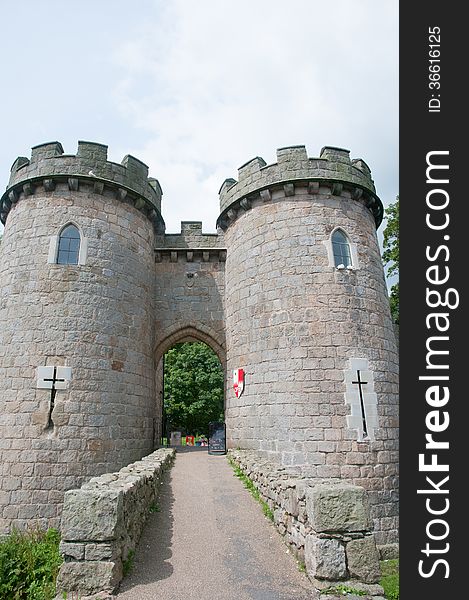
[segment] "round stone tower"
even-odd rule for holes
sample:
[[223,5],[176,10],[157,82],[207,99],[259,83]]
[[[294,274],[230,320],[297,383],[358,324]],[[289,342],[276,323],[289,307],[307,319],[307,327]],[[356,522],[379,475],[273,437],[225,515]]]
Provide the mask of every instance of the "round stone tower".
[[61,143],[55,142],[33,147],[31,159],[19,157],[13,165],[9,185],[0,202],[0,218],[6,226],[0,248],[0,477],[0,530],[14,523],[21,526],[36,518],[42,526],[57,525],[64,491],[77,486],[93,475],[121,468],[152,450],[155,411],[153,306],[154,302],[154,237],[165,230],[160,212],[161,188],[156,180],[148,178],[148,167],[130,155],[119,164],[108,162],[106,145],[79,141],[77,155],[64,155]]
[[351,160],[347,150],[325,146],[319,158],[308,158],[304,145],[278,149],[276,164],[268,165],[259,156],[239,168],[238,181],[227,179],[220,190],[221,214],[217,223],[224,231],[227,250],[225,310],[228,373],[241,367],[245,371],[244,392],[237,398],[229,380],[227,388],[226,411],[227,429],[230,447],[249,448],[263,452],[286,466],[296,466],[309,477],[348,480],[369,490],[379,545],[397,540],[397,461],[398,359],[376,229],[382,220],[383,210],[366,163],[360,159]]

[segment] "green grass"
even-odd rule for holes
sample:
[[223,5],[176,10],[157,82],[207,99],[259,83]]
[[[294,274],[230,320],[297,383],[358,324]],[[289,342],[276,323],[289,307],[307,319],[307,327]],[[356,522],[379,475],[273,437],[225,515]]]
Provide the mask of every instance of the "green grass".
[[362,591],[346,585],[340,584],[335,586],[334,586],[323,591],[321,595],[343,595],[352,594],[356,596],[365,596],[366,592]]
[[134,564],[134,560],[135,552],[134,550],[130,550],[127,555],[127,557],[123,562],[122,564],[123,568],[123,575],[124,577],[129,574],[132,569]]
[[55,595],[55,582],[62,559],[59,552],[60,533],[53,528],[47,531],[33,530],[26,532],[13,531],[11,535],[0,542],[0,600],[51,600]]
[[[388,560],[380,562],[381,571],[382,575],[379,583],[383,587],[386,600],[399,600],[399,559],[394,560]],[[332,594],[341,595],[354,594],[358,596],[366,595],[366,592],[355,590],[347,585],[339,585],[328,589],[328,590],[321,593],[326,594]]]
[[235,476],[241,480],[245,488],[247,488],[255,500],[259,502],[262,508],[263,513],[270,521],[274,522],[274,516],[272,511],[266,502],[262,498],[260,493],[253,483],[242,471],[230,457],[228,457],[228,461],[232,467],[234,471]]
[[381,561],[380,565],[381,567],[382,576],[380,580],[380,585],[383,587],[387,600],[399,600],[399,562],[398,558],[393,560]]

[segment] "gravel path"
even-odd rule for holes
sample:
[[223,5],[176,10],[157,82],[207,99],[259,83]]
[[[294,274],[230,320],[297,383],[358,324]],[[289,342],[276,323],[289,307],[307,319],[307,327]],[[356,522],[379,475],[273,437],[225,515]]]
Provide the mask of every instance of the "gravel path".
[[159,503],[160,511],[151,515],[136,551],[133,569],[123,581],[117,599],[123,600],[311,600],[315,598],[311,585],[304,574],[298,571],[296,561],[289,553],[279,534],[264,516],[261,509],[236,477],[225,456],[210,456],[204,447],[178,450],[175,463],[162,486]]

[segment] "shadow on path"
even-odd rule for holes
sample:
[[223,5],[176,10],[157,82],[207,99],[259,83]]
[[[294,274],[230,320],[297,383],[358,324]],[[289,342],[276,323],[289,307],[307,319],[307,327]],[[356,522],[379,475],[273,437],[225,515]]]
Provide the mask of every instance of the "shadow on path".
[[[174,497],[171,484],[171,470],[163,476],[159,497],[156,504],[157,510],[149,515],[135,553],[135,557],[130,573],[123,579],[119,591],[121,593],[131,590],[138,584],[147,584],[170,577],[174,571],[171,563],[173,527],[174,519],[173,513]],[[138,596],[133,596],[136,600]]]

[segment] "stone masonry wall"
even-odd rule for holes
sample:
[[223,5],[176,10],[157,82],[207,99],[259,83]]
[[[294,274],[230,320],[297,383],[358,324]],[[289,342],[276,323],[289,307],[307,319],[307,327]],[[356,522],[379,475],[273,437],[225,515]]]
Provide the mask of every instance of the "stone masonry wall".
[[[183,222],[181,233],[164,235],[164,222],[160,214],[161,188],[143,163],[128,155],[120,165],[107,160],[107,146],[79,141],[77,155],[66,155],[58,141],[34,147],[30,159],[19,157],[13,165],[9,186],[0,200],[0,219],[6,224],[0,254],[0,532],[38,520],[40,526],[58,525],[64,491],[77,486],[90,476],[116,470],[153,450],[161,435],[163,354],[180,341],[203,341],[218,354],[226,376],[226,418],[228,446],[255,450],[284,467],[299,467],[303,477],[340,480],[367,489],[378,544],[383,545],[397,541],[398,381],[397,352],[376,231],[383,213],[368,166],[362,159],[351,159],[346,149],[323,147],[319,158],[308,158],[304,145],[278,149],[276,163],[268,166],[259,156],[239,168],[238,181],[227,179],[220,189],[219,234],[204,234],[200,222]],[[373,428],[371,437],[351,428],[361,416],[346,394],[359,394],[350,381],[352,359],[364,365],[374,382]],[[79,227],[88,256],[78,265],[56,265],[50,259],[51,242],[69,222]],[[37,388],[37,366],[71,366],[72,377],[68,388],[57,392],[50,422],[51,391]],[[331,234],[337,226],[346,232],[355,256],[352,268],[337,268],[331,260]],[[245,391],[238,399],[232,390],[232,370],[245,369]]]
[[[112,189],[96,193],[93,185],[82,182],[78,190],[71,190],[67,183],[57,182],[53,191],[38,184],[33,195],[22,196],[10,209],[1,246],[0,315],[0,529],[7,530],[11,525],[26,526],[34,519],[43,527],[58,525],[64,490],[77,486],[92,475],[115,470],[153,450],[153,425],[155,398],[154,365],[154,229],[150,220],[140,211],[116,198]],[[59,265],[48,262],[51,237],[58,235],[62,227],[71,222],[77,226],[87,244],[87,261],[81,265]],[[46,365],[67,366],[73,368],[69,389],[57,391],[52,417],[53,427],[48,427],[51,392],[46,389],[37,389],[37,367]]]
[[223,245],[223,235],[202,233],[202,222],[181,222],[181,234],[171,234],[157,237],[155,255],[156,259],[155,270],[156,285],[155,300],[156,350],[155,355],[157,361],[177,342],[198,340],[207,343],[218,355],[223,365],[226,363],[225,350],[224,298],[225,290],[224,274],[225,270],[226,250]]
[[155,508],[164,471],[170,466],[175,457],[175,449],[159,449],[141,460],[125,467],[117,473],[105,474],[92,479],[80,488],[66,492],[62,517],[60,550],[64,560],[59,572],[57,582],[58,599],[64,594],[77,593],[86,596],[103,592],[114,593],[123,575],[123,564],[135,548],[150,511]]
[[267,189],[273,185],[287,182],[316,181],[327,180],[337,182],[341,187],[345,184],[354,190],[354,194],[358,196],[358,190],[367,190],[369,200],[378,221],[382,219],[382,208],[379,202],[374,202],[375,188],[368,165],[361,159],[350,159],[349,151],[341,148],[331,147],[323,147],[318,158],[308,158],[305,146],[300,145],[281,148],[277,150],[277,162],[268,166],[261,157],[256,157],[243,165],[238,170],[238,181],[231,179],[226,179],[220,190],[220,207],[222,215],[235,203],[241,198],[247,198],[260,190]]
[[[49,182],[58,179],[79,178],[97,184],[98,190],[104,182],[122,189],[121,195],[137,194],[140,200],[137,204],[138,209],[143,209],[146,204],[150,210],[146,213],[152,218],[158,219],[161,203],[162,191],[158,181],[153,178],[148,178],[148,167],[138,159],[130,155],[125,156],[121,164],[115,163],[107,160],[107,146],[93,142],[79,141],[77,154],[64,154],[62,145],[58,142],[52,142],[41,144],[32,148],[31,158],[18,157],[12,166],[7,195],[3,198],[0,214],[4,223],[12,203],[17,202],[17,197],[20,193],[33,194],[35,186],[45,177]],[[152,209],[156,209],[153,214],[149,214]]]
[[[226,212],[229,222],[225,223],[225,240],[228,250],[226,264],[226,305],[227,369],[245,368],[245,391],[236,399],[229,380],[227,385],[226,416],[229,446],[257,450],[284,465],[302,465],[313,478],[334,477],[364,487],[370,494],[372,513],[380,545],[397,540],[398,358],[376,232],[376,216],[369,209],[363,192],[327,181],[276,184],[244,198],[229,197],[235,207]],[[374,377],[378,426],[372,439],[358,441],[357,431],[346,426],[351,407],[345,401],[345,374],[352,358],[367,359]],[[353,269],[338,269],[330,261],[327,244],[335,227],[343,228],[357,252]],[[288,180],[296,162],[296,148],[291,151],[292,170],[283,155],[283,180]],[[225,199],[222,187],[222,205]]]
[[345,484],[339,479],[328,479],[308,478],[301,475],[301,468],[280,466],[251,451],[229,450],[229,457],[252,481],[274,514],[274,524],[293,554],[306,565],[307,574],[318,590],[325,590],[338,584],[344,584],[371,595],[381,595],[384,591],[377,583],[380,577],[379,555],[375,542],[366,491],[362,487]]

